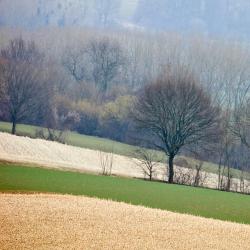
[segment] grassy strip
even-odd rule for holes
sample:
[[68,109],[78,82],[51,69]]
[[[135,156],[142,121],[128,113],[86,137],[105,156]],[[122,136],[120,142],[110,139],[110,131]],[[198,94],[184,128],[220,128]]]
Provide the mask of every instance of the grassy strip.
[[[74,146],[107,152],[113,152],[116,154],[132,157],[137,147],[123,143],[118,142],[103,138],[91,136],[82,135],[75,132],[68,132],[66,138],[66,143]],[[17,135],[27,136],[35,138],[37,130],[41,128],[29,125],[17,124]],[[206,172],[218,174],[218,168],[215,164],[208,162],[204,162],[204,166],[203,168]],[[0,122],[0,131],[6,132],[10,133],[11,129],[11,124],[4,122]],[[234,169],[230,170],[234,178],[240,178],[241,174],[239,170]],[[157,152],[156,155],[157,159],[163,159],[163,163],[167,162],[166,157],[162,152]],[[195,164],[194,160],[186,158],[191,166]],[[250,180],[250,173],[246,173],[245,178]]]
[[98,176],[78,173],[27,167],[3,163],[0,166],[0,191],[4,192],[8,191],[25,192],[48,192],[64,194],[82,195],[107,199],[129,203],[136,205],[141,205],[153,208],[157,208],[182,213],[186,213],[204,217],[225,220],[242,223],[250,224],[250,196],[233,193],[229,193],[206,189],[197,188],[153,182],[148,182],[140,180],[115,177]]

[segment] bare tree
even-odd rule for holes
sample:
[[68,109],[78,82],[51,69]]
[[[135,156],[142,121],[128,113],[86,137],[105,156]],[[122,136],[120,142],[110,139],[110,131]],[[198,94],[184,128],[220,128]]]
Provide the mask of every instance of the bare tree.
[[240,191],[241,193],[245,193],[245,174],[244,169],[241,170],[240,181]]
[[199,161],[196,165],[195,163],[195,171],[196,169],[194,180],[194,186],[198,187],[199,186],[201,181],[201,177],[202,173],[201,173],[203,165],[203,161]]
[[92,71],[93,79],[95,83],[100,89],[100,90],[105,92],[108,89],[109,85],[114,79],[117,75],[122,65],[124,64],[125,60],[120,44],[116,41],[108,38],[103,38],[99,40],[91,40],[87,47],[87,52],[91,62],[92,66]]
[[99,155],[100,163],[102,171],[102,175],[106,175],[108,176],[112,174],[113,164],[114,160],[114,156],[113,152],[109,153],[104,152],[100,151],[99,150]]
[[[244,97],[248,99],[246,99],[239,103],[237,102],[234,108],[234,109],[232,116],[232,120],[231,127],[232,132],[236,137],[240,139],[241,143],[242,143],[250,149],[250,98],[248,97]],[[250,85],[249,88],[250,90]]]
[[76,82],[80,82],[83,81],[86,76],[86,71],[84,63],[84,53],[83,49],[75,50],[73,50],[69,48],[67,48],[64,54],[62,59],[62,63],[65,68],[69,74],[73,77]]
[[66,97],[58,96],[52,96],[54,97],[48,99],[46,109],[43,120],[44,120],[43,127],[47,128],[46,129],[42,128],[37,130],[37,136],[47,140],[54,141],[59,141],[57,142],[65,143],[66,135],[66,131],[71,130],[74,125],[79,123],[80,122],[80,118],[78,113],[72,109],[72,108],[69,102],[64,98]]
[[6,104],[6,108],[8,111],[12,125],[12,134],[16,134],[16,124],[26,118],[33,116],[37,112],[39,107],[45,99],[46,92],[43,90],[47,89],[40,79],[40,75],[42,56],[37,49],[34,43],[27,43],[22,39],[11,40],[7,48],[1,50],[1,59],[5,62],[1,64],[1,71],[3,76],[3,80],[5,84]]
[[193,169],[189,168],[191,169],[185,168],[187,169],[183,168],[180,168],[176,169],[175,177],[175,181],[177,184],[186,185],[192,185],[193,183],[194,176],[194,172]]
[[169,183],[173,183],[174,173],[174,158],[184,146],[207,140],[213,141],[217,141],[217,134],[219,126],[219,109],[213,106],[209,97],[196,82],[192,76],[182,70],[167,73],[153,84],[146,86],[140,94],[134,108],[134,119],[137,124],[138,128],[142,129],[155,137],[151,142],[159,149],[163,151],[168,156],[169,168]]
[[[3,71],[1,69],[0,74],[0,101],[2,101],[4,99],[5,95],[5,83],[3,75]],[[3,59],[2,61],[0,57],[0,68],[2,68],[4,66],[5,62]]]
[[149,178],[150,182],[152,180],[158,166],[161,161],[158,158],[156,152],[142,148],[139,148],[134,152],[135,160],[136,165],[141,168],[142,171],[145,177]]

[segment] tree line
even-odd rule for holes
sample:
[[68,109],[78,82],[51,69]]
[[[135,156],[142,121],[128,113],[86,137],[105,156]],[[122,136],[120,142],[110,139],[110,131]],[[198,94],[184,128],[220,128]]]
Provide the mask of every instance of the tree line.
[[100,136],[163,151],[168,161],[168,182],[175,182],[174,161],[177,154],[185,155],[216,163],[218,167],[218,188],[230,190],[232,177],[231,168],[241,169],[242,173],[249,171],[250,137],[249,89],[250,85],[249,71],[248,67],[250,56],[248,48],[238,44],[220,41],[209,41],[202,38],[189,39],[161,34],[157,35],[133,34],[116,34],[108,32],[88,35],[86,39],[66,43],[57,48],[42,47],[40,42],[21,38],[14,38],[1,45],[0,58],[0,119],[12,122],[12,133],[15,134],[17,123],[25,123],[37,125],[47,128],[47,132],[38,131],[36,135],[52,140],[63,140],[63,131],[71,130],[90,135]]
[[21,2],[17,1],[11,1],[2,0],[0,3],[0,26],[10,26],[30,28],[36,28],[48,26],[56,26],[60,27],[71,26],[79,26],[98,27],[100,28],[114,26],[118,26],[118,24],[121,20],[122,4],[122,0],[85,0],[67,1],[69,0],[61,1],[57,0],[53,1],[47,0],[26,0]]

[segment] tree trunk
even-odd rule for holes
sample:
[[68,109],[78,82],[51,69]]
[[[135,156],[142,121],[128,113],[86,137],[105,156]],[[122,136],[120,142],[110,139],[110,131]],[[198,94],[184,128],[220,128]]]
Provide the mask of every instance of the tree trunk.
[[15,118],[12,122],[12,134],[15,135],[16,133],[16,122]]
[[227,172],[227,191],[229,192],[231,188],[231,176],[229,164],[228,163]]
[[169,159],[169,178],[168,182],[172,184],[173,183],[174,173],[174,165],[173,163],[174,159],[174,155],[170,154]]
[[152,174],[150,172],[149,179],[151,182],[152,180]]
[[222,158],[220,155],[220,158],[218,168],[218,190],[222,189],[221,188],[221,170]]

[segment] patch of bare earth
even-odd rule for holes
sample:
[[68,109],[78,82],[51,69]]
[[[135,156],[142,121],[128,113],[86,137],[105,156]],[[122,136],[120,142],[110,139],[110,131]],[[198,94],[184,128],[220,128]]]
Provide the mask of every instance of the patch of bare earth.
[[0,194],[0,248],[3,249],[200,249],[231,249],[250,249],[250,226],[231,223],[185,215],[164,211],[91,198],[69,196],[53,195],[38,195]]

